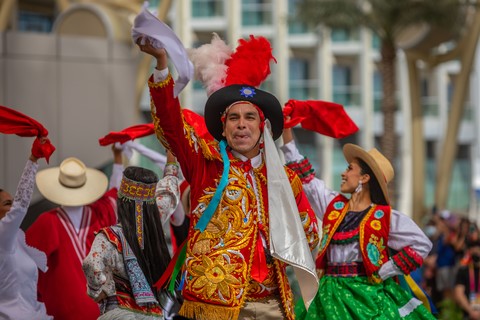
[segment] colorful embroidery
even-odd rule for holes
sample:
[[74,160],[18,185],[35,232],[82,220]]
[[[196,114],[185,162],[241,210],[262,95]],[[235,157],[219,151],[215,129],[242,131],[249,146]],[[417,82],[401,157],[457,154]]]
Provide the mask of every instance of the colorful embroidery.
[[378,220],[375,220],[371,221],[370,225],[374,230],[379,231],[381,228],[381,222]]
[[333,212],[332,210],[328,216],[328,220],[334,220],[338,219],[339,215],[340,217],[340,212],[336,210],[333,210]]
[[229,263],[230,259],[226,260],[223,255],[219,255],[212,261],[209,257],[205,255],[200,265],[192,267],[192,275],[195,277],[191,285],[194,290],[205,295],[209,298],[216,292],[222,301],[228,302],[234,298],[236,298],[236,288],[239,288],[241,284],[237,277],[231,274],[238,268],[239,265]]
[[325,225],[322,232],[322,238],[320,246],[320,251],[325,247],[328,241],[329,237],[330,228],[331,226],[329,225]]
[[403,273],[408,275],[414,270],[421,266],[423,262],[422,258],[419,254],[409,247],[405,247],[400,251],[392,257],[394,263]]
[[336,210],[341,210],[345,207],[345,203],[341,201],[338,201],[334,203],[333,206]]
[[379,266],[383,263],[382,258],[383,260],[383,255],[382,253],[385,248],[383,241],[383,238],[380,238],[372,234],[367,245],[367,255],[369,259],[372,264],[378,267]]
[[315,177],[314,170],[311,163],[310,162],[307,157],[305,157],[301,160],[295,161],[291,161],[286,163],[287,167],[294,171],[305,185],[307,183],[309,182]]
[[376,212],[375,210],[374,216],[376,219],[380,219],[384,217],[384,212],[381,210],[377,210]]
[[240,95],[247,98],[253,97],[256,93],[254,88],[250,87],[242,87],[242,89],[240,89]]

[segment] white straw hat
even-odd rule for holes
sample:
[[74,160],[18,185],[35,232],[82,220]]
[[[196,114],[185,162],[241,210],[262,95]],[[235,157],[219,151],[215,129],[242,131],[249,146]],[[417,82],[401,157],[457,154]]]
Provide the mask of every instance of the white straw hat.
[[73,157],[64,159],[59,167],[49,168],[38,172],[36,176],[36,184],[41,194],[47,199],[56,204],[66,206],[82,206],[92,203],[100,198],[106,191],[108,184],[108,178],[104,173],[96,169],[87,168],[82,161]]

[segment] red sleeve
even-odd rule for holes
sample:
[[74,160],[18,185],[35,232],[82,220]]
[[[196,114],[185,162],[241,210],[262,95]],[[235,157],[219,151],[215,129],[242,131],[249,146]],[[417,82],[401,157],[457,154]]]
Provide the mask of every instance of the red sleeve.
[[59,219],[56,215],[56,211],[52,211],[41,214],[34,223],[29,227],[25,233],[26,239],[27,244],[40,250],[46,253],[47,261],[49,261],[51,256],[59,247],[59,228],[61,227]]
[[193,127],[190,126],[184,119],[178,99],[173,96],[173,90],[174,82],[170,74],[165,80],[157,83],[153,83],[153,77],[151,77],[149,83],[150,93],[152,100],[152,117],[154,122],[156,135],[159,141],[176,156],[186,180],[192,182],[195,168],[205,168],[205,156],[204,152],[208,149],[204,140],[198,138]]

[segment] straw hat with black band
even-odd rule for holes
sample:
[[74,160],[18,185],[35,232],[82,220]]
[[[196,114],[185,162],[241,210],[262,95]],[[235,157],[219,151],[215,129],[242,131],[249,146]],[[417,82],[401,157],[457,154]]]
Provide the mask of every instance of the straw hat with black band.
[[101,197],[106,192],[108,185],[108,178],[104,173],[96,169],[89,168],[80,160],[73,157],[64,159],[59,167],[49,168],[38,172],[36,176],[36,182],[38,189],[43,196],[50,201],[56,204],[64,206],[81,206],[93,203]]
[[346,160],[349,163],[356,159],[360,159],[366,163],[372,171],[380,186],[383,194],[387,202],[390,203],[388,192],[388,183],[393,180],[394,174],[394,170],[389,160],[375,148],[372,149],[367,152],[367,151],[356,145],[348,143],[343,148],[343,152]]

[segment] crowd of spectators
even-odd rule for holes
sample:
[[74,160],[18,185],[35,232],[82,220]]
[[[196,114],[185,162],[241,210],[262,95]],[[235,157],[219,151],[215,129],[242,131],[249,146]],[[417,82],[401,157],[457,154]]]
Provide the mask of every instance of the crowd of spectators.
[[[479,263],[477,259],[477,250],[480,258],[480,235],[477,223],[465,217],[446,210],[440,211],[434,210],[423,230],[433,243],[433,247],[429,255],[424,261],[421,271],[421,277],[417,278],[441,314],[453,311],[445,309],[457,309],[461,319],[480,319],[480,304],[476,303],[478,294],[480,298]],[[469,266],[475,271],[469,272]]]

